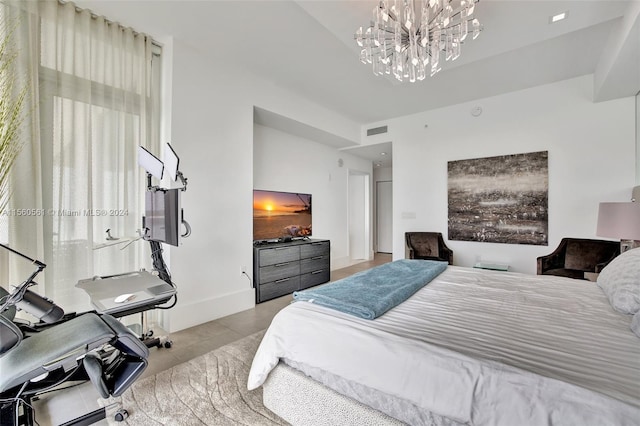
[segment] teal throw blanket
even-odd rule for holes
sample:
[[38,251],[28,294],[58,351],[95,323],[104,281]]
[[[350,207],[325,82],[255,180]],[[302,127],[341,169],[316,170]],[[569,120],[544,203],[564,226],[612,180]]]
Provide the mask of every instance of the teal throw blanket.
[[407,299],[427,284],[447,268],[447,262],[402,259],[381,265],[314,289],[294,292],[292,297],[296,301],[306,301],[335,309],[342,312],[366,319],[375,319]]

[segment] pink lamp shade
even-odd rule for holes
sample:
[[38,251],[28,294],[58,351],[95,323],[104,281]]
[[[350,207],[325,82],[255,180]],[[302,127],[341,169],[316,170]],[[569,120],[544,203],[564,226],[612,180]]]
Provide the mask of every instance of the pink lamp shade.
[[596,234],[601,237],[616,238],[626,240],[640,240],[640,202],[607,202],[599,204],[599,208],[597,228]]

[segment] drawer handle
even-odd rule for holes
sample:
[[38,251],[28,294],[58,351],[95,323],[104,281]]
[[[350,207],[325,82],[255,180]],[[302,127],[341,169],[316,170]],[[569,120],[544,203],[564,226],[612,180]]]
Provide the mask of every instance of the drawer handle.
[[324,256],[319,256],[311,258],[311,260],[319,260],[324,258]]
[[312,276],[314,274],[318,274],[324,272],[324,270],[319,270],[311,272]]
[[317,242],[315,243],[311,243],[311,245],[323,245],[326,243],[322,242]]
[[290,264],[288,261],[287,263],[282,263],[272,265],[275,267],[280,267],[290,265]]
[[284,279],[277,280],[273,283],[280,283],[285,282],[290,280],[292,278],[282,278]]
[[286,250],[290,248],[291,247],[276,247],[278,248],[274,248],[274,250]]

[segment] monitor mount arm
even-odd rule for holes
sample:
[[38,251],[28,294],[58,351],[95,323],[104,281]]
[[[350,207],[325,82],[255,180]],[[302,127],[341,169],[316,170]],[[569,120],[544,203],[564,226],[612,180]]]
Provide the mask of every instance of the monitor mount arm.
[[5,300],[0,300],[0,312],[3,312],[14,306],[18,309],[21,309],[36,317],[40,320],[46,323],[51,324],[61,319],[64,315],[64,311],[49,299],[41,296],[27,289],[37,284],[34,280],[36,276],[46,268],[46,264],[38,260],[29,257],[1,243],[1,247],[31,262],[36,268],[26,280],[18,286],[14,287],[14,290],[3,299]]
[[[159,272],[159,277],[170,285],[175,286],[171,279],[171,275],[167,268],[162,255],[162,244],[156,241],[148,240],[151,247],[151,256],[153,261],[154,269]],[[152,174],[147,171],[146,173],[147,187],[147,191],[155,192],[158,191],[166,191],[169,189],[152,185]],[[182,185],[182,187],[178,189],[181,191],[186,191],[187,187],[187,179],[179,169],[176,174],[176,180],[179,180]],[[183,237],[188,237],[191,233],[191,228],[188,222],[181,216],[181,221],[185,228],[185,233],[180,235]],[[143,230],[143,238],[147,230]]]
[[152,174],[148,172],[146,172],[147,190],[147,191],[151,191],[154,192],[160,189],[160,187],[158,186],[153,186],[152,183]]
[[[154,192],[159,191],[165,191],[166,189],[156,185],[156,186],[152,185],[152,173],[146,172],[147,187],[147,191],[150,191]],[[183,187],[179,188],[182,191],[186,191],[187,187],[187,179],[182,172],[178,171],[176,175],[176,179],[180,181]]]
[[186,179],[182,173],[183,172],[178,171],[176,175],[176,178],[180,181],[183,186],[181,189],[181,191],[186,191],[187,187],[187,177]]
[[37,284],[33,281],[36,276],[46,268],[46,264],[38,260],[29,257],[22,253],[3,244],[0,244],[1,247],[33,263],[36,267],[35,271],[19,286],[12,292],[0,306],[0,312],[22,301],[24,295],[28,287]]

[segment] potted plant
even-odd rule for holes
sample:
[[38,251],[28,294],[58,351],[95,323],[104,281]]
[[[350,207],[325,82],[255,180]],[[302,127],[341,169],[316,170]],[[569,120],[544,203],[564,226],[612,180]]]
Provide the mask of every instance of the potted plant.
[[13,37],[18,26],[17,22],[10,24],[3,21],[0,25],[0,137],[0,214],[4,211],[11,195],[12,189],[10,185],[10,171],[24,143],[21,137],[21,128],[26,115],[25,109],[29,88],[28,83],[22,83],[15,65],[19,53],[15,47]]

